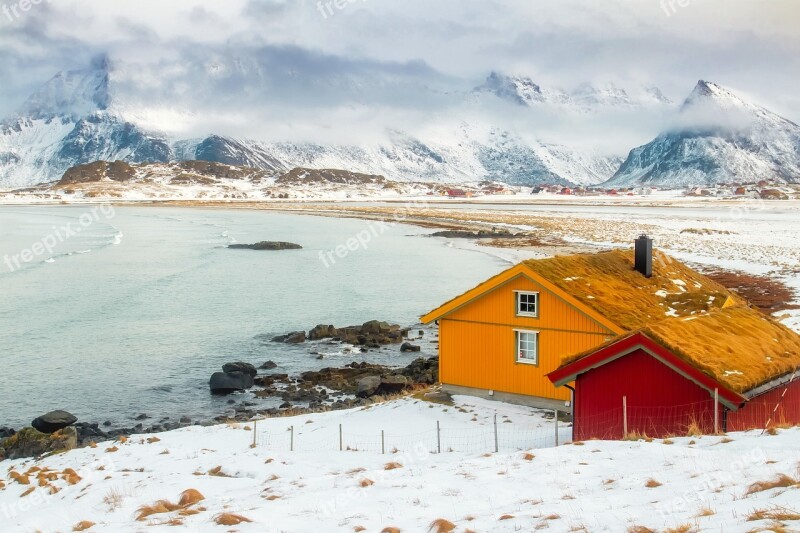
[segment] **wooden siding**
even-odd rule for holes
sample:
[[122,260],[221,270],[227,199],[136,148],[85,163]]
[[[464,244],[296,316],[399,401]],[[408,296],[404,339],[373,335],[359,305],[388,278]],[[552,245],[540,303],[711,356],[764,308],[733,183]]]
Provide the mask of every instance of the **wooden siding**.
[[[639,349],[618,359],[582,374],[577,379],[574,412],[573,436],[575,440],[600,439],[623,439],[623,397],[627,397],[628,432],[643,434],[653,437],[663,437],[671,435],[685,435],[690,424],[695,423],[706,433],[712,433],[714,424],[714,400],[708,391],[682,376],[643,350]],[[722,409],[720,405],[719,421],[722,425]]]
[[[525,276],[517,276],[440,319],[440,379],[442,383],[561,400],[570,400],[570,391],[565,388],[555,388],[546,375],[560,366],[563,357],[588,350],[605,342],[614,335],[611,331],[571,305]],[[515,329],[539,331],[539,360],[537,365],[518,363],[516,358]],[[517,317],[515,291],[539,292],[539,317]]]
[[727,413],[727,431],[741,431],[753,429],[763,429],[770,420],[770,427],[788,425],[795,425],[800,424],[800,378],[789,384],[781,386],[749,400],[745,405],[737,411]]

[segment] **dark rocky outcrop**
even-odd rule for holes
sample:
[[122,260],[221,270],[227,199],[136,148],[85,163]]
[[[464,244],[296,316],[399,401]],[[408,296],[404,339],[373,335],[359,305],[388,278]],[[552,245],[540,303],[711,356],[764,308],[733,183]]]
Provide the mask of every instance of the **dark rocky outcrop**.
[[475,231],[463,230],[446,230],[435,232],[429,235],[432,237],[457,238],[471,239],[494,238],[517,238],[526,237],[526,234],[514,233],[504,230],[493,229],[495,230],[479,230]]
[[420,352],[422,347],[406,342],[402,344],[401,348],[401,352]]
[[242,362],[226,363],[222,368],[224,373],[231,374],[237,372],[242,372],[250,375],[254,377],[258,374],[258,372],[254,365],[248,363]]
[[304,331],[299,331],[295,332],[292,332],[285,335],[275,336],[277,337],[272,338],[272,342],[284,343],[293,344],[298,344],[302,343],[306,341],[306,335]]
[[264,370],[271,370],[277,368],[278,366],[276,363],[270,360],[270,361],[265,362],[260,368]]
[[57,431],[77,423],[77,417],[63,410],[57,410],[45,414],[34,419],[31,424],[33,428],[42,433],[49,434],[55,433]]
[[381,384],[382,380],[380,376],[376,376],[367,376],[358,380],[356,388],[356,396],[362,398],[370,397],[376,394]]
[[302,246],[294,243],[274,241],[263,241],[253,244],[232,244],[228,245],[229,250],[230,249],[266,250],[271,251],[285,250],[302,249]]
[[50,453],[66,451],[77,448],[77,430],[72,427],[66,427],[53,433],[43,433],[31,427],[22,429],[14,435],[0,442],[0,455],[7,459],[15,459],[35,457]]
[[315,341],[329,339],[345,343],[373,348],[378,348],[384,345],[399,343],[408,335],[408,329],[403,329],[398,325],[382,321],[373,320],[360,325],[337,328],[332,325],[318,325],[311,329],[306,336],[304,332],[293,332],[286,335],[277,336],[271,339],[275,342],[299,343],[308,340]]
[[246,390],[254,387],[254,380],[253,376],[245,372],[234,372],[230,373],[222,372],[217,372],[212,375],[209,382],[211,393],[217,395],[223,395]]

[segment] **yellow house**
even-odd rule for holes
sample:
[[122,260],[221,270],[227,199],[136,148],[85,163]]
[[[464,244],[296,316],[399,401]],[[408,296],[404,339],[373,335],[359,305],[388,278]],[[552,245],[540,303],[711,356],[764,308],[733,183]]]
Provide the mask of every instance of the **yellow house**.
[[447,392],[473,395],[542,408],[571,410],[571,391],[567,388],[556,388],[546,376],[560,366],[564,358],[595,348],[618,336],[659,318],[704,313],[712,308],[727,305],[733,296],[723,287],[663,254],[658,254],[653,265],[652,240],[639,238],[636,252],[618,250],[596,254],[584,254],[525,261],[499,274],[423,316],[422,323],[439,322],[440,381]]

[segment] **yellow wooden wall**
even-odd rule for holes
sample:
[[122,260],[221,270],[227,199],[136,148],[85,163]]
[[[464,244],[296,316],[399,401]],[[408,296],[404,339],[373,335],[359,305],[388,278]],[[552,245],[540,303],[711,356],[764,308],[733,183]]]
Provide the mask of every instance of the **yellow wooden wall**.
[[[545,375],[559,367],[562,357],[588,350],[605,342],[615,335],[608,329],[525,276],[518,276],[440,319],[440,379],[441,383],[563,400],[569,400],[569,389],[554,387]],[[539,365],[533,365],[516,362],[515,329],[539,331]],[[515,290],[539,292],[539,318],[516,317]]]

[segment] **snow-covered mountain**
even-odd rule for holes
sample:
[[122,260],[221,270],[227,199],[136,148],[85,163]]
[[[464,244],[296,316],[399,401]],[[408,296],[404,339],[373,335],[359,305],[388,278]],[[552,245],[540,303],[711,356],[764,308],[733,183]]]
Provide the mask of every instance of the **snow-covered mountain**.
[[[464,120],[422,138],[396,129],[369,143],[294,142],[232,137],[211,132],[207,136],[188,139],[161,131],[150,118],[172,105],[145,98],[137,86],[139,73],[117,67],[106,58],[99,58],[89,68],[59,73],[31,96],[14,115],[0,123],[0,187],[13,188],[58,180],[70,167],[99,160],[121,160],[132,163],[204,160],[268,170],[285,171],[298,166],[313,168],[340,168],[362,173],[383,175],[394,181],[455,182],[489,180],[517,184],[558,183],[594,184],[608,179],[619,165],[621,153],[609,155],[592,149],[576,148],[523,135],[486,120]],[[538,98],[549,105],[568,104],[571,97],[556,90],[544,90],[529,81],[526,87],[516,85],[513,90],[529,100]],[[238,82],[247,80],[249,93],[258,93],[253,88],[267,76],[263,69],[237,60],[234,72]],[[449,98],[453,105],[474,105],[469,100],[471,90],[446,94],[430,88],[437,98]],[[356,87],[355,101],[361,88],[358,81],[337,79],[331,84]],[[494,73],[486,81],[504,85],[510,78]],[[176,115],[198,113],[198,109],[172,109],[168,110]],[[215,62],[209,76],[220,76],[220,67]],[[498,89],[496,97],[508,98],[502,91]]]
[[612,186],[630,186],[638,184],[649,184],[662,187],[676,187],[736,182],[754,182],[765,180],[800,182],[800,126],[760,106],[748,102],[721,86],[701,80],[681,107],[676,126],[661,134],[650,143],[634,149],[608,184]]
[[569,92],[558,88],[544,87],[536,83],[529,77],[507,75],[493,71],[483,83],[474,89],[473,93],[479,96],[490,95],[515,104],[532,107],[540,105],[551,106],[563,112],[601,112],[616,108],[635,110],[648,107],[669,106],[673,104],[657,87],[647,86],[638,86],[628,90],[622,88],[611,82],[598,84],[584,83]]

